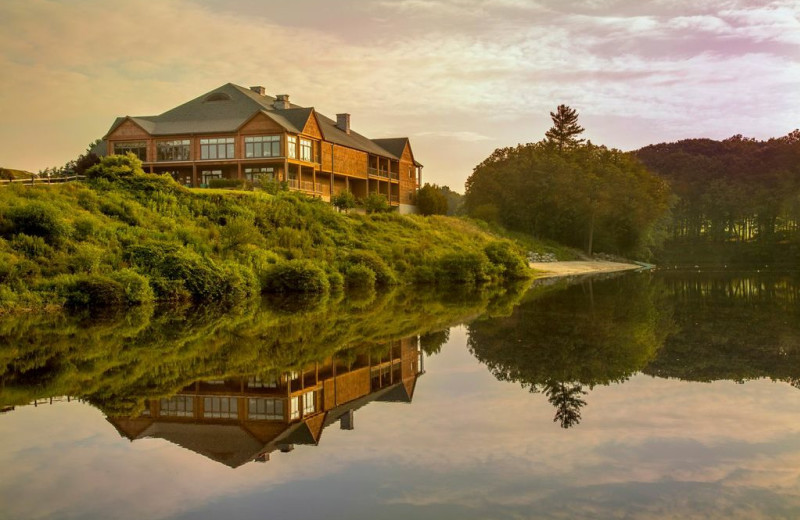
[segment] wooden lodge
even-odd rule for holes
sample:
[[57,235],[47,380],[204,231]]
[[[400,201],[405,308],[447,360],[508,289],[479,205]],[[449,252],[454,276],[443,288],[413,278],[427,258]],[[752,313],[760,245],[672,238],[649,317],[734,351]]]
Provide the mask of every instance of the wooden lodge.
[[297,444],[318,445],[323,429],[338,421],[342,429],[354,429],[354,410],[374,401],[411,402],[417,378],[423,373],[423,357],[417,338],[391,341],[380,358],[369,355],[333,357],[306,367],[303,371],[231,379],[198,381],[171,397],[146,402],[146,410],[137,417],[111,417],[107,418],[121,434],[132,441],[143,438],[162,438],[231,467],[237,467],[251,461],[266,462],[273,451],[291,452]]
[[290,103],[288,95],[267,96],[263,87],[245,88],[229,83],[157,116],[118,117],[104,138],[104,153],[113,154],[133,153],[141,159],[146,170],[152,173],[169,173],[182,184],[194,187],[208,186],[213,179],[236,179],[252,181],[274,180],[288,183],[288,187],[328,201],[332,195],[348,189],[359,199],[373,193],[383,194],[401,213],[414,212],[413,196],[421,182],[422,165],[415,160],[408,138],[369,139],[351,129],[349,113],[337,114],[335,121],[315,111],[313,107],[303,107]]

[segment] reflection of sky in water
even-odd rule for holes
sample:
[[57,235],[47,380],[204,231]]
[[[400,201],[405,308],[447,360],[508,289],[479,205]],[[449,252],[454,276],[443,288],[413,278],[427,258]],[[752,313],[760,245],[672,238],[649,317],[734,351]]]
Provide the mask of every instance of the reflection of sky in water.
[[0,417],[1,518],[308,518],[319,515],[329,518],[373,517],[378,518],[582,518],[610,517],[755,518],[800,516],[800,423],[795,412],[800,392],[787,384],[764,381],[691,383],[639,375],[622,385],[596,386],[588,395],[581,425],[565,431],[552,421],[553,409],[542,394],[531,394],[514,383],[499,382],[465,349],[466,330],[457,327],[440,354],[426,360],[426,374],[418,380],[413,404],[373,403],[355,412],[355,431],[341,431],[335,424],[324,431],[319,447],[298,446],[291,454],[274,453],[266,464],[251,463],[234,470],[161,440],[147,439],[131,443],[120,437],[99,411],[78,403],[21,408]]

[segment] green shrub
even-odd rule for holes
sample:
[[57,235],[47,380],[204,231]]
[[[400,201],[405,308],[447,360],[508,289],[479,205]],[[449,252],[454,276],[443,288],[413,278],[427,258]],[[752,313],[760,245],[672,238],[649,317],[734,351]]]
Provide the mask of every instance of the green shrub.
[[526,262],[522,255],[518,253],[510,242],[502,241],[496,241],[489,244],[484,248],[484,252],[491,263],[498,267],[501,275],[506,279],[518,279],[527,277],[530,273]]
[[343,191],[331,197],[331,204],[336,207],[338,211],[347,211],[355,207],[357,202],[355,196],[349,191]]
[[274,293],[301,292],[315,293],[324,292],[329,289],[329,282],[324,270],[313,262],[306,260],[291,260],[277,263],[265,273],[261,283],[262,291]]
[[113,182],[122,178],[129,177],[136,175],[144,175],[142,168],[142,163],[132,152],[125,155],[112,155],[104,157],[98,163],[86,170],[85,175],[90,179],[102,179]]
[[147,278],[131,269],[124,269],[113,273],[108,277],[120,284],[123,288],[125,294],[126,302],[130,304],[139,304],[152,302],[154,299],[154,293]]
[[107,277],[98,275],[82,275],[72,279],[64,288],[65,305],[69,308],[98,308],[119,306],[125,304],[127,300],[126,291],[122,284],[117,281]]
[[234,179],[223,178],[219,179],[211,179],[208,184],[208,187],[217,189],[224,188],[243,188],[245,180],[239,179]]
[[374,271],[366,265],[362,264],[353,264],[349,266],[345,272],[345,280],[348,288],[354,288],[375,287],[376,275]]
[[13,237],[10,244],[13,250],[20,252],[28,258],[33,259],[41,257],[52,257],[54,253],[53,248],[48,245],[43,238],[36,236],[30,236],[26,234],[18,234]]
[[88,216],[83,216],[75,219],[73,223],[73,235],[76,240],[83,241],[87,240],[95,236],[98,232],[99,223],[94,217]]
[[389,211],[390,207],[387,199],[385,195],[376,193],[372,193],[363,199],[362,203],[367,213],[368,214],[385,212]]
[[384,260],[373,251],[365,250],[354,250],[346,258],[345,262],[349,265],[364,265],[372,270],[375,275],[376,284],[381,285],[389,285],[397,283],[396,277],[393,271]]
[[57,246],[69,236],[69,228],[59,215],[56,209],[48,205],[38,202],[29,202],[26,204],[9,208],[4,211],[4,215],[7,229],[3,230],[5,235],[25,234],[31,236],[40,237],[45,240],[48,244]]
[[231,300],[237,300],[246,298],[260,294],[261,290],[261,286],[259,280],[251,269],[243,265],[233,262],[226,262],[223,267],[227,286],[226,291],[226,299]]
[[162,264],[158,267],[158,271],[170,280],[183,280],[183,285],[195,301],[216,301],[225,299],[229,288],[224,271],[209,258],[205,258],[187,249],[183,249],[166,255]]
[[107,251],[97,246],[89,244],[79,244],[74,252],[69,259],[69,268],[71,272],[76,273],[82,272],[89,273],[96,271],[99,267],[102,258]]
[[337,291],[341,290],[344,286],[345,282],[344,276],[337,270],[328,264],[326,264],[326,274],[328,278],[329,286],[331,291]]
[[437,273],[438,281],[442,283],[468,283],[483,282],[489,279],[488,272],[491,267],[487,258],[483,253],[465,251],[463,252],[456,252],[447,254],[439,259],[437,263]]

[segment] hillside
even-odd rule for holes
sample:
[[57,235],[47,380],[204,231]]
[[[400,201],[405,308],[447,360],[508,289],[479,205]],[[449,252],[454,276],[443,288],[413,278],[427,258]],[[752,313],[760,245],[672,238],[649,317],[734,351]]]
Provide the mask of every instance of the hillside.
[[0,167],[0,180],[28,179],[29,179],[35,174],[22,170]]
[[177,185],[170,177],[145,174],[134,158],[113,156],[88,171],[88,181],[43,188],[10,185],[0,189],[0,310],[111,306],[170,300],[199,302],[240,300],[265,292],[325,292],[348,288],[367,288],[405,284],[478,284],[528,276],[523,250],[514,242],[494,236],[470,221],[449,217],[420,217],[383,213],[371,215],[341,214],[327,203],[290,192],[257,192],[193,191]]

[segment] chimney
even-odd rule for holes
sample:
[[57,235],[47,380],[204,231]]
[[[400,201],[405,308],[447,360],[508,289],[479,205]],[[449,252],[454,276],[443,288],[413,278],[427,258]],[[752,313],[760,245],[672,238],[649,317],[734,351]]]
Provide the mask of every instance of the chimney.
[[350,114],[346,113],[337,114],[337,121],[336,126],[340,129],[344,131],[345,133],[350,134]]
[[273,107],[277,109],[289,109],[290,107],[289,98],[289,94],[278,94],[276,97],[276,101],[273,103]]
[[251,86],[250,89],[258,94],[262,96],[264,96],[266,91],[264,86]]

